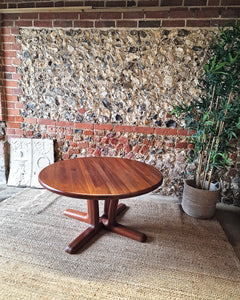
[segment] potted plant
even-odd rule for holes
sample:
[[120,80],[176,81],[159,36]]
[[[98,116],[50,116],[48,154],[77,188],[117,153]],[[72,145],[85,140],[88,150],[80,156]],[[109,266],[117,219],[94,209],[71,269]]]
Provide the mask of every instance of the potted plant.
[[194,147],[192,155],[187,159],[195,164],[194,176],[193,180],[185,180],[184,187],[182,205],[184,211],[191,216],[201,218],[209,218],[214,215],[217,201],[219,196],[219,191],[213,183],[215,181],[220,179],[226,170],[227,166],[231,163],[230,154],[234,149],[234,142],[239,138],[240,119],[240,27],[237,22],[231,27],[227,27],[219,28],[219,34],[215,35],[214,43],[210,46],[208,51],[209,57],[208,63],[204,67],[203,74],[200,81],[201,96],[197,99],[192,100],[189,104],[183,103],[180,105],[175,105],[172,114],[182,118],[186,121],[186,126],[191,132],[190,140]]

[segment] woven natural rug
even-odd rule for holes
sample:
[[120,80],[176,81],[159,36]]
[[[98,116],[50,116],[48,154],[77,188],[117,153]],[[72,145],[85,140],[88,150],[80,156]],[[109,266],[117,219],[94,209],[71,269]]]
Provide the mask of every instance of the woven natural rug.
[[215,219],[206,221],[193,219],[182,212],[179,205],[174,203],[163,203],[145,195],[137,198],[127,199],[123,202],[131,207],[121,217],[120,223],[130,226],[147,234],[149,240],[145,243],[140,243],[113,233],[102,231],[98,238],[81,252],[75,255],[68,255],[64,250],[68,243],[88,226],[83,223],[65,216],[61,213],[67,208],[71,208],[86,211],[86,201],[58,196],[45,190],[26,189],[15,196],[0,203],[0,299],[102,299],[212,299],[240,299],[240,264],[219,223]]

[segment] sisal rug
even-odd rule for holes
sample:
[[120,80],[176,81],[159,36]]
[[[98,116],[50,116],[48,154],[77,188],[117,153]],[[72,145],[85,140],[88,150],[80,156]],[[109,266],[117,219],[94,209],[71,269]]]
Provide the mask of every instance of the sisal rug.
[[18,194],[0,203],[0,299],[104,299],[210,299],[240,299],[240,264],[220,225],[215,219],[206,221],[194,219],[184,214],[178,204],[154,200],[148,195],[130,199],[125,199],[124,203],[130,207],[120,218],[120,222],[147,234],[148,238],[147,243],[140,243],[110,232],[103,231],[96,239],[79,253],[74,255],[67,254],[64,250],[68,243],[88,226],[83,223],[65,216],[61,213],[67,208],[78,209],[86,212],[86,201],[58,196],[45,190],[26,189]]

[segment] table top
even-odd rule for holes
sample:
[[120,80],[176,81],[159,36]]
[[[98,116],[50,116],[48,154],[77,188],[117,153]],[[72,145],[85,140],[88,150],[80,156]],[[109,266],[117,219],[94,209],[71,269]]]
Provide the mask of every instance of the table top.
[[96,200],[101,199],[116,199],[127,198],[147,193],[155,189],[161,185],[163,178],[161,172],[152,166],[138,161],[121,158],[105,157],[86,157],[82,158],[78,158],[57,162],[48,166],[41,171],[39,175],[39,181],[42,186],[47,189],[58,194],[71,197]]

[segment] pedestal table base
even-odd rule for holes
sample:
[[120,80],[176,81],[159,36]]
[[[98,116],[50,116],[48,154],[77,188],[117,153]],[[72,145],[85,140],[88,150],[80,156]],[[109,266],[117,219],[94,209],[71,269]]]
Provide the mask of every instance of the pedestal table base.
[[68,209],[64,211],[64,215],[85,222],[89,224],[89,227],[70,243],[67,247],[65,251],[68,253],[73,254],[77,252],[99,232],[103,228],[126,237],[133,239],[140,242],[146,242],[146,235],[140,232],[133,230],[122,225],[116,222],[116,217],[122,213],[127,207],[123,204],[118,204],[118,199],[112,199],[110,200],[105,200],[104,207],[104,212],[102,216],[99,216],[99,207],[98,200],[87,200],[88,213],[81,212],[76,210]]

